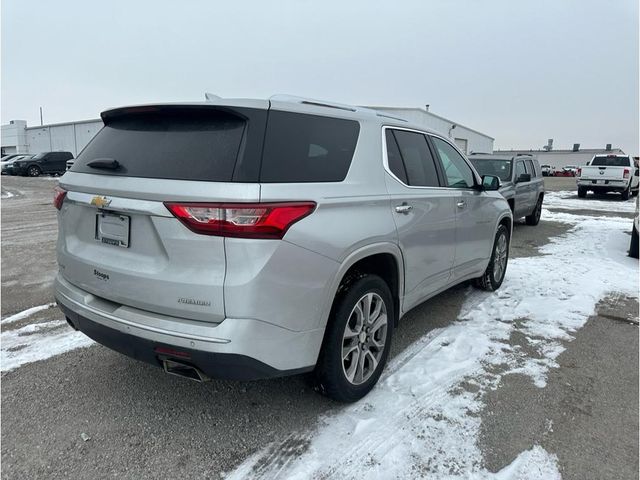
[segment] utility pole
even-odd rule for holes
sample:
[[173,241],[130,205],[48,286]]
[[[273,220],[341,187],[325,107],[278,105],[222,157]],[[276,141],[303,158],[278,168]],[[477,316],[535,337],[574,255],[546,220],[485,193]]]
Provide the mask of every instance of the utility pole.
[[39,108],[40,112],[40,116],[41,126],[43,126],[43,116],[42,107]]

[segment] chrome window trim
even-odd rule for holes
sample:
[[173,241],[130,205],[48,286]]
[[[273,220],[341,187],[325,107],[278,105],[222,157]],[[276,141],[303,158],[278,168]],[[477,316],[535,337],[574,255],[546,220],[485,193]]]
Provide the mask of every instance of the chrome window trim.
[[[432,186],[415,186],[407,185],[394,174],[389,168],[388,159],[386,139],[386,130],[401,130],[439,138],[453,147],[461,156],[472,172],[478,184],[482,184],[479,180],[478,175],[474,168],[462,152],[451,142],[441,135],[436,133],[410,128],[394,126],[395,125],[382,125],[381,133],[382,143],[383,168],[392,178],[406,188],[424,190],[424,189],[435,190],[442,190],[453,191],[451,190],[467,191],[474,190],[474,187],[456,187],[440,186],[436,187]],[[434,161],[437,161],[434,157]]]

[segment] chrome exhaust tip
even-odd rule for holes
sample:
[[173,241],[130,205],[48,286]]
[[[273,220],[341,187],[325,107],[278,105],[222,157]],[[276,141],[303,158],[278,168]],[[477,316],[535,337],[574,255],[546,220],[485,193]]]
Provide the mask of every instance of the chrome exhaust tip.
[[161,359],[164,371],[169,374],[178,376],[199,382],[204,382],[210,380],[203,372],[191,365],[187,364],[171,359]]

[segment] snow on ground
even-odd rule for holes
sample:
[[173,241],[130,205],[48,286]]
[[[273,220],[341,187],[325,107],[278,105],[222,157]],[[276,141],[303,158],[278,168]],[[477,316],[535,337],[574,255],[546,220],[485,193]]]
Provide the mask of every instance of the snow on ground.
[[[229,478],[358,478],[383,479],[393,478],[548,479],[560,478],[556,457],[539,446],[523,452],[509,465],[496,474],[483,468],[481,453],[477,445],[484,392],[497,386],[502,375],[513,373],[527,374],[539,388],[545,387],[548,369],[557,366],[555,361],[574,331],[580,328],[594,311],[597,302],[610,292],[638,296],[638,262],[626,257],[632,220],[620,217],[601,217],[553,211],[553,207],[574,210],[586,209],[625,213],[634,211],[634,202],[571,199],[572,192],[549,192],[546,198],[543,219],[573,225],[569,232],[541,248],[543,256],[513,259],[509,264],[505,281],[500,291],[488,293],[469,288],[465,304],[457,320],[448,327],[433,331],[409,347],[388,365],[378,385],[365,399],[321,420],[317,430],[294,433],[246,460]],[[70,329],[63,320],[55,319],[10,330],[7,325],[47,309],[53,305],[42,305],[2,319],[0,359],[2,372],[12,370],[22,365],[93,344],[89,338]],[[537,355],[529,355],[520,347],[509,342],[514,333],[524,333]]]
[[[545,387],[548,369],[557,366],[555,359],[565,349],[564,345],[595,311],[596,303],[610,292],[638,297],[638,262],[626,256],[631,220],[624,218],[598,217],[556,213],[546,210],[543,217],[575,225],[570,231],[540,249],[544,256],[513,259],[509,264],[505,281],[500,291],[489,293],[469,289],[467,300],[456,322],[424,338],[391,362],[376,388],[360,402],[343,408],[339,413],[324,417],[315,432],[296,432],[251,457],[229,475],[228,479],[253,478],[282,478],[290,479],[325,478],[381,479],[396,478],[547,479],[560,478],[556,457],[538,446],[520,454],[511,465],[496,473],[488,472],[483,466],[478,440],[483,392],[497,387],[501,376],[511,373],[527,374],[539,388]],[[523,333],[537,354],[529,355],[520,347],[509,343],[512,334]],[[562,196],[551,196],[546,203],[550,207],[566,201]],[[607,209],[627,211],[627,203],[612,202]]]
[[13,197],[15,195],[11,192],[3,189],[1,193],[1,198],[3,198],[4,199]]
[[597,197],[592,194],[588,194],[586,198],[581,198],[577,197],[577,187],[575,191],[568,191],[546,192],[544,199],[544,206],[551,207],[574,210],[590,210],[606,212],[616,212],[635,213],[635,197],[626,201],[622,201],[619,194],[609,194],[605,196],[599,196]]
[[0,335],[0,368],[2,372],[10,371],[25,364],[49,358],[75,349],[89,346],[94,343],[90,338],[77,331],[72,330],[64,320],[54,320],[41,323],[29,324],[18,329],[3,331]]
[[0,321],[0,324],[4,325],[10,323],[17,322],[15,321],[21,320],[30,316],[38,312],[52,308],[56,306],[55,302],[43,305],[36,306],[20,312],[16,314],[6,317]]

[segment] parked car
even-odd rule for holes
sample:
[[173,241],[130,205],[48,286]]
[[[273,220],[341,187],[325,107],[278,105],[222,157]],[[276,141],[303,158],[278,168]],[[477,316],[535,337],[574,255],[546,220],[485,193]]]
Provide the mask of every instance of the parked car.
[[495,155],[479,154],[475,155],[471,154],[469,158],[480,175],[494,175],[499,177],[501,181],[500,192],[508,202],[513,214],[514,219],[525,217],[526,223],[530,225],[537,225],[540,219],[545,190],[542,175],[542,170],[537,161],[534,157],[520,155],[515,157]]
[[584,198],[589,191],[597,193],[620,192],[622,200],[627,200],[631,194],[638,195],[639,182],[638,169],[629,155],[609,154],[607,155],[595,155],[591,161],[578,170],[578,177],[576,181],[579,197]]
[[44,173],[51,174],[63,174],[66,169],[66,160],[73,158],[72,152],[57,151],[55,152],[43,152],[35,155],[28,159],[22,159],[13,163],[13,169],[12,174],[17,175],[36,177]]
[[554,174],[554,169],[552,166],[548,165],[541,165],[540,168],[541,168],[542,176],[553,176]]
[[21,160],[26,160],[32,157],[34,155],[24,154],[18,155],[10,155],[8,160],[3,160],[0,164],[0,171],[2,175],[12,174],[13,170],[13,165],[16,161]]
[[513,217],[505,199],[498,193],[499,178],[479,175],[451,141],[437,133],[368,109],[279,96],[266,100],[218,100],[186,105],[156,105],[112,109],[101,113],[105,125],[62,178],[54,198],[59,224],[57,254],[60,270],[55,282],[55,296],[71,326],[114,350],[164,368],[166,372],[198,380],[209,378],[255,379],[315,371],[319,391],[340,401],[354,401],[365,395],[378,380],[388,356],[393,330],[400,318],[417,305],[453,285],[472,279],[485,290],[499,289],[505,275]]
[[0,164],[4,164],[4,163],[16,158],[17,157],[22,156],[27,154],[21,153],[17,153],[15,154],[9,154],[1,157],[0,160]]
[[578,167],[573,165],[570,165],[563,167],[559,170],[555,170],[554,175],[554,176],[567,177],[572,177],[576,176],[577,171]]

